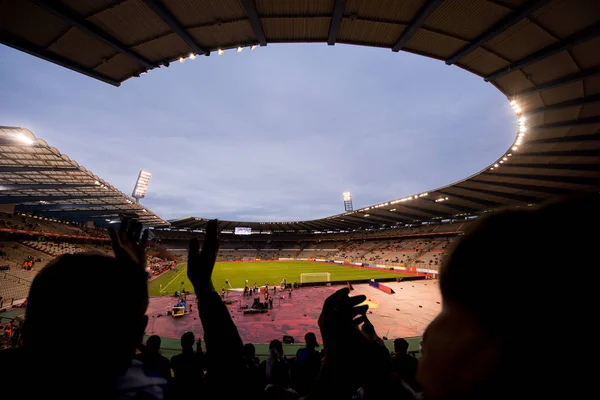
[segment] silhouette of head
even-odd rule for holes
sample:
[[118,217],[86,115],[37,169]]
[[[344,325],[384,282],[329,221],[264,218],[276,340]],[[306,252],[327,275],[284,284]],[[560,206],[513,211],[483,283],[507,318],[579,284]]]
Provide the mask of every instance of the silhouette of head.
[[185,349],[193,348],[193,346],[195,343],[195,337],[193,333],[189,331],[184,333],[181,337],[180,344],[181,342],[181,347]]
[[283,354],[283,346],[281,341],[276,339],[274,340],[272,340],[269,345],[269,350],[275,350],[281,354]]
[[248,343],[243,346],[243,354],[245,358],[250,359],[254,357],[255,355],[255,347],[253,344],[249,343]]
[[[441,313],[431,322],[423,336],[423,355],[420,361],[418,376],[427,398],[474,398],[493,399],[510,397],[518,392],[520,398],[558,397],[557,393],[571,397],[578,397],[571,393],[574,388],[573,382],[594,382],[584,377],[591,372],[584,368],[583,355],[556,351],[556,337],[567,337],[573,334],[572,327],[560,321],[559,310],[568,310],[569,321],[577,321],[578,341],[594,347],[598,340],[590,336],[594,330],[591,317],[598,269],[583,267],[598,263],[592,250],[598,247],[597,236],[583,226],[596,230],[600,223],[600,195],[594,194],[537,207],[533,206],[490,215],[478,221],[456,245],[445,260],[440,272],[440,287],[443,301]],[[566,269],[585,268],[585,278],[570,282],[562,282],[559,277]],[[567,364],[570,368],[556,368]],[[527,347],[526,355],[521,351]]]
[[408,350],[409,346],[409,344],[405,339],[401,338],[398,338],[394,340],[394,352],[398,354],[406,354]]
[[304,339],[305,339],[306,346],[313,349],[319,346],[317,340],[316,335],[312,332],[307,332],[305,335]]
[[[113,257],[94,254],[67,254],[56,258],[40,271],[33,280],[30,290],[23,333],[24,347],[28,354],[36,360],[36,366],[47,375],[56,369],[55,360],[61,360],[62,365],[85,365],[85,368],[72,368],[74,375],[86,369],[87,375],[96,374],[99,381],[120,374],[128,367],[132,356],[142,339],[147,320],[145,314],[148,304],[148,291],[145,271],[141,267],[123,263]],[[103,275],[114,274],[115,278],[109,282],[99,278]],[[57,320],[67,320],[67,325],[57,329]],[[105,328],[107,319],[113,329],[107,332]],[[96,340],[91,340],[101,331]]]
[[161,343],[161,339],[160,337],[156,335],[152,335],[147,339],[146,344],[146,348],[149,352],[154,353],[158,353],[160,349]]

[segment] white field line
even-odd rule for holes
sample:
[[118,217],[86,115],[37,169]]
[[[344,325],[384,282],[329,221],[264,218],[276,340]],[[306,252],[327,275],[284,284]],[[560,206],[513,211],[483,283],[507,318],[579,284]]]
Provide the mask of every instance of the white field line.
[[187,271],[187,266],[179,272],[171,281],[160,290],[160,293],[162,293],[168,288],[170,284],[178,278],[183,272]]

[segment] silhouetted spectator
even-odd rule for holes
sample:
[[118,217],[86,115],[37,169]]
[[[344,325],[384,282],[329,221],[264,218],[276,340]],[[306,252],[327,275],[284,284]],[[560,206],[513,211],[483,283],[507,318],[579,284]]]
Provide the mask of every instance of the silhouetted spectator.
[[[600,225],[600,196],[595,193],[587,197],[572,199],[539,207],[534,206],[490,215],[479,220],[460,240],[446,258],[440,271],[440,288],[442,296],[442,312],[431,322],[423,336],[423,349],[417,376],[427,398],[495,399],[518,398],[583,398],[596,391],[595,369],[588,366],[589,355],[597,353],[596,320],[590,315],[597,310],[598,268],[585,268],[585,277],[571,282],[556,279],[569,267],[595,265],[592,249],[598,246],[598,235],[582,228],[582,223],[594,228]],[[580,352],[560,351],[555,338],[569,338],[573,333],[573,325],[560,321],[565,312],[570,321],[576,321],[577,342],[584,344],[587,350]],[[513,271],[538,271],[534,279],[523,276],[509,277],[503,272],[507,266],[507,252],[514,252],[508,263]],[[527,350],[523,353],[523,342]]]
[[182,353],[171,358],[171,365],[174,375],[173,384],[176,395],[180,398],[185,398],[198,397],[201,393],[206,360],[201,348],[196,353],[193,347],[195,342],[195,338],[193,332],[187,332],[182,335],[181,340]]
[[167,379],[171,379],[170,364],[168,359],[160,354],[160,350],[161,340],[159,336],[154,335],[147,338],[146,344],[141,353],[136,356],[143,364],[148,374],[152,376],[159,376]]
[[409,343],[405,339],[399,338],[394,340],[394,353],[392,360],[394,370],[405,383],[407,384],[416,392],[420,392],[420,386],[416,380],[416,376],[418,364],[418,360],[412,356],[408,354]]
[[[135,397],[153,399],[162,399],[167,381],[161,378],[150,377],[145,374],[141,363],[131,360],[137,346],[141,341],[147,322],[148,291],[145,272],[144,237],[138,246],[136,238],[140,237],[141,224],[122,223],[120,232],[111,234],[116,257],[87,254],[63,255],[52,261],[37,274],[31,285],[23,332],[23,348],[0,352],[0,365],[10,365],[10,368],[3,368],[2,381],[11,383],[2,387],[2,398],[12,398],[10,391],[15,390],[14,398],[39,398],[42,392],[44,398],[74,398],[101,399]],[[63,305],[73,318],[67,327],[56,328],[57,305]],[[111,290],[119,295],[107,295],[106,282],[98,278],[98,271],[118,271],[118,278],[111,283]],[[112,310],[110,317],[111,325],[118,328],[98,336],[99,323],[108,310]],[[73,296],[73,288],[85,286],[85,301]]]
[[294,386],[300,395],[304,396],[308,394],[319,373],[321,365],[321,358],[320,353],[315,349],[319,346],[317,342],[316,335],[312,332],[305,333],[305,339],[306,347],[299,349],[296,354],[293,377]]

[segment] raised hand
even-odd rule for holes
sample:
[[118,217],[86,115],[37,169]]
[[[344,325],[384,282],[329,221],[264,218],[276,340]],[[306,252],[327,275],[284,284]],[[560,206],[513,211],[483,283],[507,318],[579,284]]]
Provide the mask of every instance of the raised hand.
[[349,297],[349,288],[344,288],[337,291],[326,299],[318,322],[323,338],[325,347],[330,346],[335,346],[337,343],[337,336],[348,329],[354,330],[358,332],[357,327],[364,319],[369,305],[357,306],[366,300],[366,296],[362,295]]
[[366,314],[368,305],[359,305],[367,299],[364,295],[349,297],[349,288],[342,288],[326,299],[318,322],[322,335],[325,352],[325,361],[320,380],[320,393],[313,398],[329,398],[334,394],[340,398],[353,394],[358,388],[373,381],[371,373],[365,372],[369,368],[385,373],[386,357],[390,359],[387,350],[370,339],[358,328],[361,323],[369,323]]
[[197,294],[200,292],[211,292],[215,290],[212,281],[212,274],[216,260],[219,248],[219,239],[218,222],[216,219],[208,222],[205,229],[205,237],[202,249],[203,250],[199,251],[199,241],[195,238],[190,241],[189,248],[187,273],[190,280],[194,287]]
[[143,235],[142,232],[143,227],[140,221],[126,219],[122,221],[118,232],[114,229],[109,229],[109,233],[113,250],[115,254],[116,258],[126,263],[138,265],[144,270],[146,266],[145,248],[148,238],[148,230],[144,230]]

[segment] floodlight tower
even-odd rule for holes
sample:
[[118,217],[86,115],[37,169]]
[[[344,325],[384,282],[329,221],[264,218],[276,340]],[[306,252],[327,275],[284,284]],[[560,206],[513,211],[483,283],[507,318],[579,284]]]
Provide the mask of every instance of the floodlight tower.
[[132,195],[138,203],[140,199],[144,198],[147,191],[152,174],[147,171],[141,170],[138,176]]
[[349,192],[343,192],[343,197],[344,207],[346,212],[351,211],[353,211],[352,198],[351,193]]

